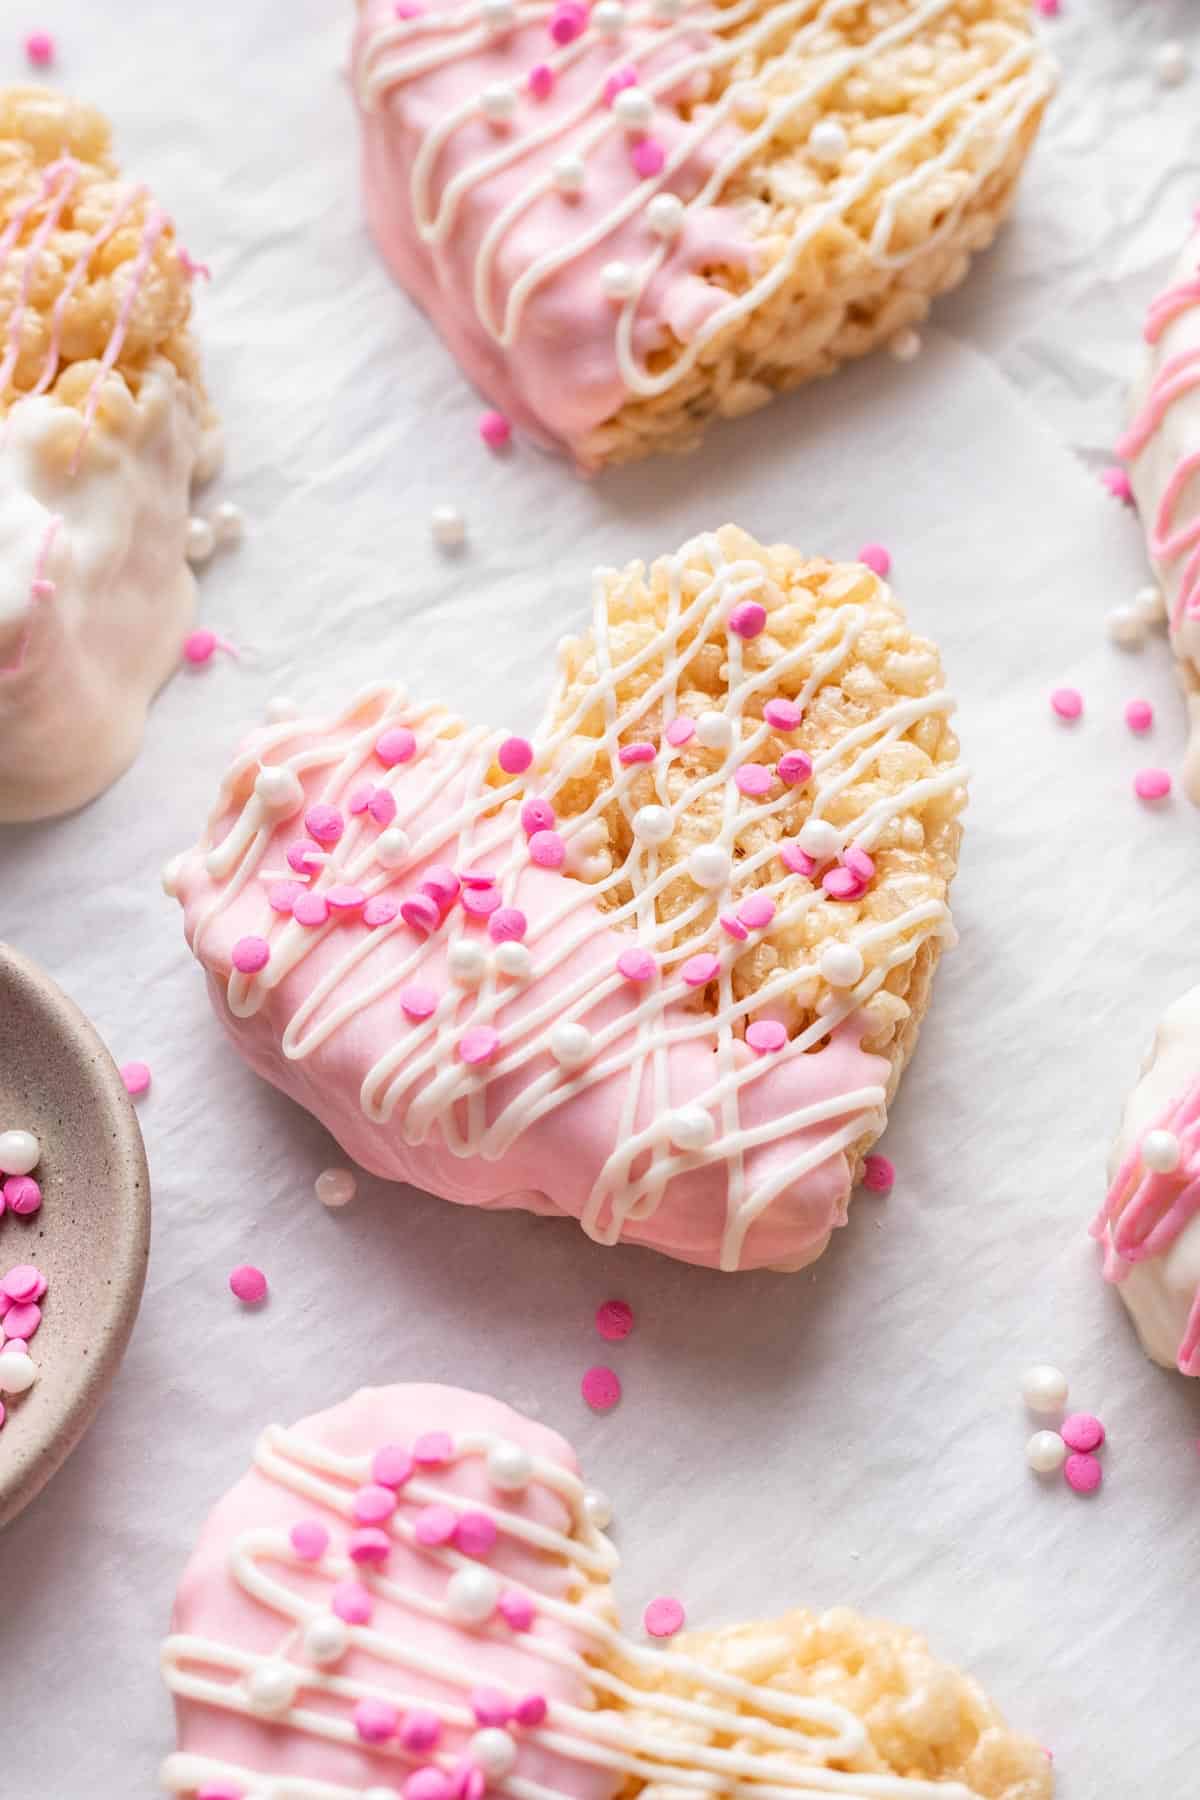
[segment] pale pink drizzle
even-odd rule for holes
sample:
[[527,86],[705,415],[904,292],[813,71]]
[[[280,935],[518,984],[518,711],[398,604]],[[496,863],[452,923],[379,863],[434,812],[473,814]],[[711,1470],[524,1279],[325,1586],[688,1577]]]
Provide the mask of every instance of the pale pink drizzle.
[[99,402],[101,387],[105,378],[115,364],[125,338],[132,313],[156,245],[168,223],[166,215],[157,209],[152,209],[145,220],[138,256],[134,263],[115,325],[88,393],[84,409],[82,429],[71,464],[72,473],[77,471]]
[[67,305],[84,278],[92,257],[118,230],[136,203],[147,191],[139,185],[132,188],[119,203],[107,221],[90,238],[70,271],[68,279],[57,299],[52,313],[51,337],[41,375],[31,394],[40,394],[48,388],[57,373],[63,320]]
[[[43,178],[42,190],[33,205],[54,195],[24,257],[18,298],[9,320],[5,355],[0,364],[0,397],[7,388],[20,353],[20,338],[34,272],[41,252],[55,228],[70,197],[78,183],[80,166],[71,159],[66,158],[49,165]],[[6,234],[4,262],[11,247]],[[27,218],[31,207],[23,209],[23,217]]]
[[44,531],[37,557],[30,592],[30,609],[15,660],[12,664],[0,668],[0,677],[13,676],[20,673],[26,657],[34,623],[34,609],[38,603],[53,600],[56,586],[46,576],[45,571],[56,534],[62,523],[62,515],[54,515],[49,520]]

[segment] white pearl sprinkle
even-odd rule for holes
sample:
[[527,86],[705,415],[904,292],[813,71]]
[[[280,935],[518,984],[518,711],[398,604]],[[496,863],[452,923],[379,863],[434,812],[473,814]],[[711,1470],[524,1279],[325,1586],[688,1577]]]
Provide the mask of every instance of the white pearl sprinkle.
[[217,504],[211,515],[211,524],[217,544],[227,548],[235,545],[243,539],[246,525],[244,512],[236,504],[227,501]]
[[829,944],[821,954],[819,966],[821,974],[831,986],[842,988],[853,987],[861,978],[864,968],[863,956],[854,945],[843,943]]
[[1021,1381],[1021,1393],[1027,1407],[1034,1412],[1044,1414],[1056,1412],[1066,1405],[1069,1390],[1066,1376],[1053,1365],[1035,1365],[1026,1370]]
[[532,1478],[534,1470],[533,1457],[523,1446],[510,1440],[500,1440],[489,1449],[486,1460],[487,1474],[492,1485],[504,1492],[515,1492],[524,1489]]
[[247,1681],[247,1694],[251,1705],[257,1710],[270,1715],[280,1714],[288,1710],[295,1700],[299,1684],[297,1676],[289,1666],[281,1662],[267,1661],[252,1669]]
[[582,188],[586,178],[586,166],[583,159],[577,154],[571,153],[562,156],[555,161],[552,168],[552,177],[555,187],[564,194],[577,194]]
[[841,834],[828,821],[818,818],[809,818],[797,833],[797,843],[804,852],[819,861],[823,861],[838,854],[842,846]]
[[194,515],[188,521],[186,530],[185,553],[186,559],[193,564],[202,564],[211,558],[216,546],[216,538],[213,528],[206,519]]
[[672,1143],[684,1151],[694,1151],[704,1149],[712,1143],[716,1135],[716,1126],[709,1111],[701,1105],[690,1105],[678,1109],[667,1116],[667,1132]]
[[32,1359],[27,1353],[10,1350],[0,1351],[0,1393],[19,1395],[29,1390],[37,1379],[37,1368]]
[[593,1049],[592,1034],[587,1028],[573,1021],[563,1021],[554,1026],[550,1034],[549,1045],[552,1055],[566,1068],[580,1067],[590,1059]]
[[509,121],[515,113],[517,105],[517,95],[512,86],[501,81],[487,85],[481,97],[481,108],[486,118],[493,123],[503,123]]
[[391,826],[382,831],[375,843],[375,858],[384,868],[393,869],[404,866],[409,860],[411,853],[411,842],[407,832],[398,826]]
[[255,794],[266,810],[281,817],[295,813],[303,805],[304,791],[302,783],[293,770],[280,765],[267,765],[260,768],[255,780]]
[[479,986],[486,974],[488,966],[488,955],[481,945],[470,939],[462,938],[451,944],[447,953],[447,968],[452,979],[465,988]]
[[431,529],[434,542],[442,549],[451,550],[461,548],[466,536],[466,525],[462,513],[450,503],[435,506],[431,514]]
[[587,1489],[583,1496],[583,1506],[585,1515],[591,1524],[599,1530],[604,1530],[611,1524],[613,1513],[612,1503],[606,1494],[599,1490]]
[[335,1614],[330,1613],[314,1617],[305,1628],[303,1639],[304,1652],[311,1661],[320,1666],[327,1666],[340,1660],[346,1653],[350,1643],[348,1628]]
[[1121,604],[1112,608],[1106,616],[1106,628],[1111,641],[1124,647],[1141,647],[1145,637],[1146,621],[1135,605]]
[[1145,1167],[1155,1173],[1166,1174],[1174,1172],[1179,1166],[1182,1155],[1182,1147],[1177,1136],[1166,1129],[1155,1129],[1148,1132],[1141,1141],[1140,1150],[1141,1161]]
[[627,11],[621,0],[600,0],[591,10],[591,21],[602,36],[617,37],[624,29],[627,22]]
[[41,1154],[39,1141],[35,1134],[25,1129],[9,1129],[0,1134],[0,1172],[5,1175],[22,1176],[30,1174],[39,1162]]
[[627,128],[641,130],[649,125],[654,115],[654,104],[651,96],[638,86],[632,85],[618,91],[613,100],[612,112]]
[[1162,45],[1154,56],[1154,72],[1159,84],[1165,87],[1178,86],[1185,81],[1190,71],[1190,61],[1182,43],[1172,40]]
[[888,346],[889,351],[893,358],[900,362],[911,362],[920,354],[922,347],[922,340],[918,332],[912,328],[905,328],[896,334],[891,340]]
[[732,741],[733,731],[731,720],[724,714],[714,711],[707,711],[700,714],[696,721],[696,739],[705,748],[719,750],[728,748]]
[[672,193],[662,192],[654,196],[646,210],[647,222],[653,233],[664,240],[674,239],[683,227],[686,209],[680,197]]
[[815,124],[808,138],[808,151],[819,161],[827,163],[839,163],[845,156],[849,147],[848,135],[842,125],[835,120],[823,119]]
[[479,1567],[467,1567],[457,1571],[448,1582],[446,1592],[446,1606],[452,1617],[465,1623],[481,1623],[491,1617],[499,1600],[500,1586],[496,1577],[489,1570]]
[[357,1189],[356,1177],[349,1168],[335,1167],[323,1171],[317,1176],[314,1185],[316,1195],[321,1204],[329,1208],[339,1208],[353,1202]]
[[497,970],[511,979],[522,980],[528,979],[532,971],[532,960],[531,953],[525,945],[516,941],[508,941],[498,945],[494,953],[494,959]]
[[1029,1439],[1026,1446],[1026,1456],[1029,1467],[1039,1474],[1048,1474],[1061,1469],[1067,1457],[1067,1445],[1059,1433],[1047,1429],[1034,1433]]
[[509,1732],[500,1728],[488,1727],[474,1733],[469,1740],[468,1747],[472,1760],[491,1781],[501,1780],[511,1772],[517,1762],[517,1746]]
[[510,28],[515,21],[516,11],[513,0],[481,0],[480,11],[483,22],[490,30],[499,31]]
[[731,870],[731,859],[722,846],[714,843],[699,846],[691,852],[688,861],[688,873],[698,885],[709,890],[723,886],[729,878]]
[[1135,595],[1133,604],[1141,618],[1148,624],[1156,624],[1165,620],[1167,611],[1164,595],[1157,586],[1150,584],[1139,589]]
[[613,299],[625,299],[633,294],[636,283],[635,272],[627,262],[615,260],[604,264],[600,273],[601,284],[606,295]]
[[642,843],[654,846],[663,844],[671,837],[674,827],[673,815],[669,809],[657,804],[648,804],[638,809],[633,818],[632,827],[635,838]]
[[297,702],[288,695],[273,696],[266,704],[265,715],[269,722],[280,723],[285,722],[299,716],[300,708]]

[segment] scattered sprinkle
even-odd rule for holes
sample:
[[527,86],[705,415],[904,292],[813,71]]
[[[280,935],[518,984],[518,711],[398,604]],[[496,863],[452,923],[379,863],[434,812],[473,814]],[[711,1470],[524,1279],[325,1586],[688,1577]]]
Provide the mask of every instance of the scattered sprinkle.
[[237,1266],[229,1275],[229,1287],[234,1296],[241,1302],[248,1305],[257,1305],[266,1298],[268,1290],[267,1278],[262,1270],[251,1264]]
[[318,1521],[303,1520],[293,1526],[289,1535],[292,1548],[296,1555],[305,1561],[318,1561],[323,1557],[329,1547],[330,1537],[328,1530]]
[[355,1197],[357,1189],[356,1177],[349,1168],[336,1167],[322,1171],[317,1177],[314,1184],[316,1195],[321,1204],[330,1208],[338,1208],[349,1204]]
[[1126,471],[1118,465],[1112,465],[1101,471],[1100,478],[1102,484],[1113,497],[1126,504],[1133,504],[1133,493],[1130,479]]
[[675,1597],[660,1596],[648,1603],[643,1614],[643,1623],[648,1635],[657,1638],[666,1638],[675,1635],[685,1624],[685,1610],[681,1602]]
[[55,59],[55,41],[48,32],[39,30],[29,34],[25,41],[25,52],[28,60],[34,67],[48,67]]
[[653,977],[657,966],[654,958],[650,952],[640,948],[632,948],[621,952],[617,959],[617,970],[624,979],[633,983],[644,983]]
[[888,1157],[879,1153],[871,1153],[864,1160],[862,1185],[870,1191],[878,1193],[889,1193],[894,1185],[895,1175],[894,1165]]
[[1094,1455],[1086,1453],[1075,1453],[1068,1457],[1064,1465],[1064,1472],[1067,1483],[1076,1493],[1085,1494],[1093,1492],[1100,1487],[1103,1476],[1102,1466]]
[[1172,778],[1167,770],[1160,768],[1147,768],[1137,772],[1133,783],[1134,791],[1139,799],[1151,802],[1161,800],[1170,795],[1172,787]]
[[1136,734],[1140,735],[1150,730],[1154,717],[1152,705],[1147,700],[1135,699],[1128,702],[1124,710],[1124,719],[1129,729]]
[[515,736],[510,736],[502,741],[497,752],[497,761],[504,772],[511,774],[523,773],[531,766],[534,756],[533,747],[526,738]]
[[892,565],[889,551],[882,544],[870,543],[860,550],[857,561],[865,565],[881,578],[887,578]]
[[581,1381],[581,1392],[586,1404],[594,1411],[603,1412],[611,1409],[620,1401],[622,1390],[620,1381],[615,1371],[605,1366],[598,1365],[588,1368]]
[[127,1093],[132,1097],[139,1096],[147,1091],[151,1084],[151,1070],[144,1061],[129,1061],[120,1066],[120,1074]]
[[510,442],[512,431],[511,423],[502,413],[490,409],[482,415],[479,421],[479,434],[484,443],[494,450],[503,447]]
[[595,1315],[595,1323],[600,1336],[609,1341],[619,1341],[627,1337],[633,1329],[634,1321],[633,1309],[625,1300],[611,1299],[601,1304]]
[[695,734],[695,723],[691,718],[685,715],[677,715],[668,726],[665,735],[668,743],[675,747],[681,747],[690,741]]
[[1083,711],[1083,696],[1077,689],[1065,686],[1054,689],[1050,697],[1050,704],[1056,715],[1064,720],[1070,721],[1079,718]]
[[1061,1437],[1072,1451],[1084,1453],[1094,1451],[1104,1443],[1106,1435],[1105,1428],[1100,1419],[1088,1413],[1073,1413],[1066,1418],[1061,1427]]
[[776,1053],[784,1048],[787,1041],[787,1030],[781,1022],[774,1020],[759,1020],[754,1022],[747,1028],[745,1041],[754,1052],[761,1055]]

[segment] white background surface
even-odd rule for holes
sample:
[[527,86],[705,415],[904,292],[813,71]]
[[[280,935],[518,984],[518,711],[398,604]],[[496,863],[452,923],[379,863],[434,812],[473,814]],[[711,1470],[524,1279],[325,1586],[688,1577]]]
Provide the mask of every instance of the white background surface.
[[[615,1503],[630,1618],[654,1592],[679,1592],[696,1624],[843,1601],[918,1623],[1055,1752],[1065,1800],[1189,1800],[1199,1771],[1200,1390],[1146,1364],[1085,1238],[1120,1105],[1159,1010],[1196,976],[1197,814],[1180,799],[1153,816],[1129,792],[1136,766],[1180,758],[1182,721],[1162,641],[1131,657],[1105,643],[1102,615],[1144,579],[1138,527],[1098,489],[1145,303],[1176,252],[1200,186],[1200,78],[1163,95],[1148,62],[1168,35],[1200,37],[1190,0],[1068,0],[1047,30],[1063,61],[1064,85],[1005,239],[944,306],[915,365],[879,358],[711,437],[700,455],[582,484],[527,448],[496,461],[473,436],[479,403],[374,258],[359,220],[353,120],[340,75],[350,11],[336,0],[121,0],[121,7],[5,0],[0,77],[21,77],[20,33],[44,24],[61,43],[56,78],[109,110],[127,166],[150,179],[215,279],[199,303],[208,375],[228,433],[225,493],[247,510],[250,538],[203,575],[202,618],[258,656],[176,679],[155,708],[143,759],[105,798],[71,821],[0,833],[0,931],[50,970],[95,1019],[118,1059],[147,1059],[155,1085],[140,1107],[155,1181],[155,1243],[144,1310],[119,1381],[89,1438],[0,1546],[0,1792],[5,1800],[129,1800],[152,1795],[172,1730],[155,1663],[176,1576],[206,1508],[244,1466],[259,1427],[330,1403],[359,1383],[435,1377],[490,1389],[564,1429]],[[955,906],[960,930],[884,1145],[900,1171],[890,1200],[859,1196],[850,1226],[813,1273],[723,1279],[632,1251],[602,1252],[569,1226],[470,1213],[368,1179],[346,1213],[320,1209],[311,1182],[340,1155],[317,1126],[242,1069],[219,1035],[157,872],[197,832],[235,738],[274,692],[331,703],[382,670],[514,729],[535,720],[555,640],[583,618],[589,565],[663,550],[726,518],[816,551],[851,556],[871,538],[892,546],[895,584],[918,625],[941,639],[975,785]],[[1027,1474],[1017,1378],[1028,1361],[1057,1360],[1110,1427],[1105,1489],[1089,1502]],[[471,552],[452,564],[431,549],[427,514],[446,498],[469,515]],[[577,1394],[584,1367],[611,1359],[626,1383],[619,1411],[594,1419]],[[634,1303],[636,1334],[609,1354],[590,1328],[593,1307],[613,1293]],[[259,1315],[239,1311],[224,1283],[242,1259],[268,1270],[273,1298]],[[1054,723],[1045,696],[1061,680],[1083,688],[1088,712],[1075,730]],[[1149,746],[1126,734],[1120,708],[1139,693],[1160,709]]]

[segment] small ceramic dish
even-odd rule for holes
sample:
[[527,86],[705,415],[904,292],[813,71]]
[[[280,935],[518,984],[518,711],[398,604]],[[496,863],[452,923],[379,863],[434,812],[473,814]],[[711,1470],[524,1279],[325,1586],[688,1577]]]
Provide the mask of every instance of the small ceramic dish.
[[19,1397],[4,1396],[8,1415],[0,1436],[0,1528],[33,1499],[78,1442],[95,1414],[124,1352],[141,1300],[149,1247],[150,1209],[148,1172],[140,1129],[117,1067],[86,1017],[33,963],[0,942],[0,1129],[31,1129],[41,1142],[42,1158],[36,1173],[44,1198],[41,1210],[30,1217],[0,1216],[0,1272],[18,1263],[33,1262],[49,1280],[43,1323],[30,1348],[39,1371],[34,1387]]

